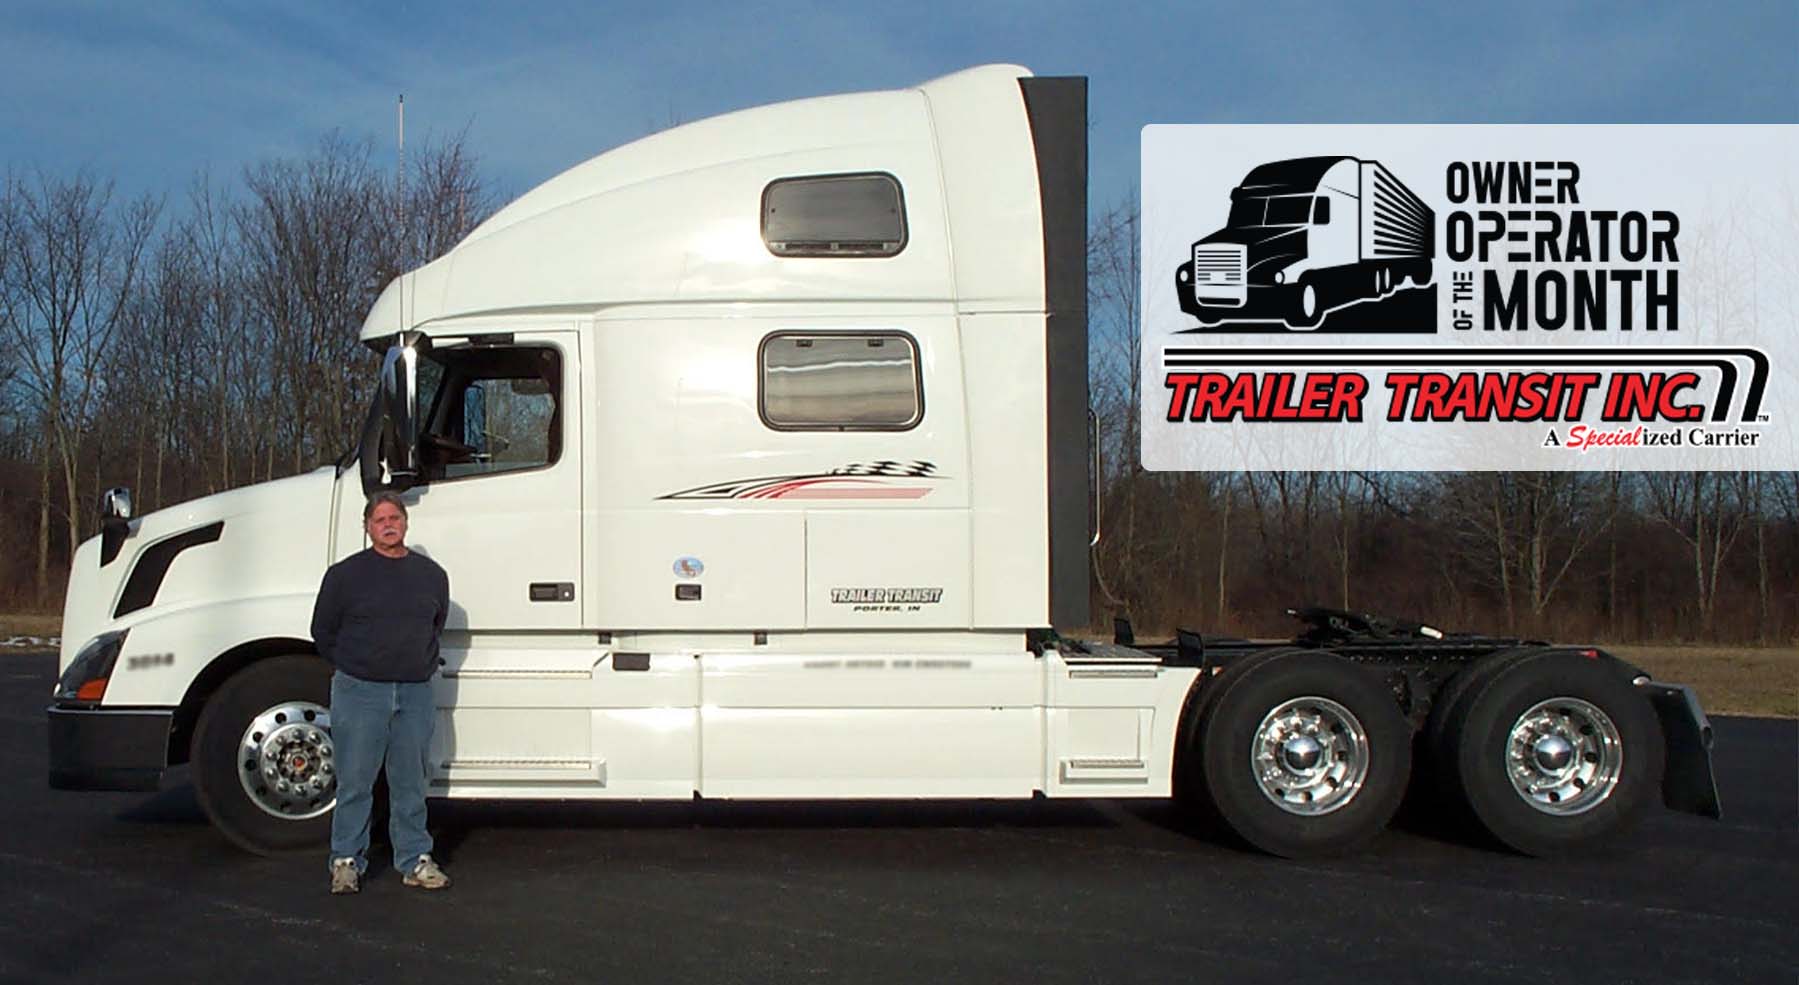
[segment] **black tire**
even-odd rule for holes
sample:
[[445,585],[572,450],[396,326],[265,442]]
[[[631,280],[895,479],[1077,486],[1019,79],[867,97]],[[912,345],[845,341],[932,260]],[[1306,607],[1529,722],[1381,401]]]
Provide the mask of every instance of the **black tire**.
[[1460,718],[1465,717],[1469,696],[1484,684],[1497,672],[1518,661],[1548,651],[1548,647],[1515,647],[1493,653],[1472,662],[1454,675],[1435,693],[1424,731],[1424,745],[1430,777],[1434,782],[1435,791],[1449,808],[1464,807],[1457,764]]
[[[1403,798],[1410,775],[1412,734],[1394,698],[1370,673],[1321,650],[1279,653],[1244,669],[1220,691],[1201,724],[1197,738],[1207,797],[1223,822],[1242,839],[1262,851],[1285,857],[1314,857],[1344,853],[1364,845],[1388,825]],[[1366,771],[1358,787],[1329,812],[1305,815],[1276,803],[1273,795],[1264,791],[1252,762],[1259,728],[1271,713],[1289,701],[1319,697],[1345,708],[1360,725],[1366,740]]]
[[331,667],[314,656],[295,655],[272,658],[254,663],[229,679],[209,700],[197,721],[191,755],[193,780],[200,805],[216,827],[235,845],[257,854],[323,846],[329,841],[330,813],[302,820],[284,819],[268,813],[252,801],[238,775],[245,765],[240,760],[239,744],[255,716],[285,702],[304,702],[329,707]]
[[1232,662],[1210,677],[1196,679],[1183,709],[1174,766],[1173,787],[1176,804],[1198,821],[1215,822],[1220,821],[1205,784],[1200,735],[1204,724],[1219,696],[1232,681],[1257,665],[1284,654],[1309,652],[1299,648],[1283,647],[1251,653]]
[[1307,330],[1317,327],[1323,319],[1325,311],[1325,304],[1322,292],[1313,278],[1303,275],[1293,289],[1291,309],[1286,321],[1289,327],[1300,330]]
[[[1617,662],[1604,658],[1588,658],[1573,652],[1547,650],[1501,665],[1464,697],[1448,723],[1457,741],[1454,782],[1474,819],[1499,842],[1526,855],[1547,856],[1568,852],[1625,830],[1659,794],[1667,754],[1659,722],[1648,700],[1631,685]],[[1588,737],[1601,734],[1578,724],[1585,719],[1575,702],[1602,713],[1614,728],[1621,759],[1614,782],[1593,784],[1610,788],[1604,795],[1591,794],[1583,783],[1565,805],[1537,806],[1514,786],[1507,766],[1512,733],[1527,712],[1547,702],[1553,716],[1557,699],[1569,701],[1567,721]],[[1595,799],[1576,813],[1551,813],[1571,809],[1586,797]],[[1606,757],[1590,753],[1596,766]]]

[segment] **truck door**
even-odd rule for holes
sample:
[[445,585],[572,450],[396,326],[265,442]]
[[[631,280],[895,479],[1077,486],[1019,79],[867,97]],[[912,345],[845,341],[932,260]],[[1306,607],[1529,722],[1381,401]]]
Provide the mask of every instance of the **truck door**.
[[409,510],[408,544],[438,562],[450,574],[451,606],[446,631],[568,630],[581,625],[582,505],[578,335],[571,332],[516,333],[506,345],[463,345],[428,349],[419,365],[420,435],[420,482],[403,494]]
[[592,748],[591,681],[604,654],[593,637],[567,632],[581,626],[583,532],[579,341],[576,332],[515,333],[504,345],[444,344],[422,351],[418,365],[419,435],[418,483],[402,494],[409,508],[408,544],[443,565],[450,580],[450,604],[436,685],[439,717],[431,760],[436,790],[455,793],[497,786],[549,797],[604,784],[605,759]]

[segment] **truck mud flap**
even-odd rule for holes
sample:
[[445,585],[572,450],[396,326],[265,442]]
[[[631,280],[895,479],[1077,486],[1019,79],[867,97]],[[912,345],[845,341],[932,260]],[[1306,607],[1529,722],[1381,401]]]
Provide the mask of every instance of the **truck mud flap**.
[[1712,762],[1713,731],[1691,688],[1683,685],[1646,681],[1638,685],[1649,699],[1659,718],[1665,738],[1667,754],[1663,785],[1663,802],[1671,809],[1713,818],[1721,818],[1721,804],[1716,785]]

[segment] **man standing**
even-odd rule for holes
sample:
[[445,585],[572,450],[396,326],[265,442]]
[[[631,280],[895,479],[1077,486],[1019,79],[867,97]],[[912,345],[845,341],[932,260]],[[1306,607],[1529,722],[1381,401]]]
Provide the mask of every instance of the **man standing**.
[[319,652],[334,668],[330,700],[331,734],[336,753],[337,796],[331,831],[331,893],[357,893],[366,867],[374,783],[385,762],[390,800],[390,830],[395,866],[405,885],[435,890],[448,887],[450,879],[430,857],[433,842],[426,829],[427,759],[436,716],[431,678],[437,667],[440,636],[448,610],[448,577],[438,564],[406,547],[407,512],[399,495],[384,491],[371,496],[363,511],[365,530],[372,546],[335,564],[325,572],[310,627]]

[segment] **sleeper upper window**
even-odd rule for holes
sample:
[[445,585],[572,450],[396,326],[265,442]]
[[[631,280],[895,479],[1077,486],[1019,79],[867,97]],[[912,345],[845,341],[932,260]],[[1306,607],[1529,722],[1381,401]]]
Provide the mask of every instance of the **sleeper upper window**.
[[892,174],[866,173],[777,179],[765,188],[762,200],[762,234],[770,252],[782,257],[891,257],[905,248],[907,234],[902,189]]

